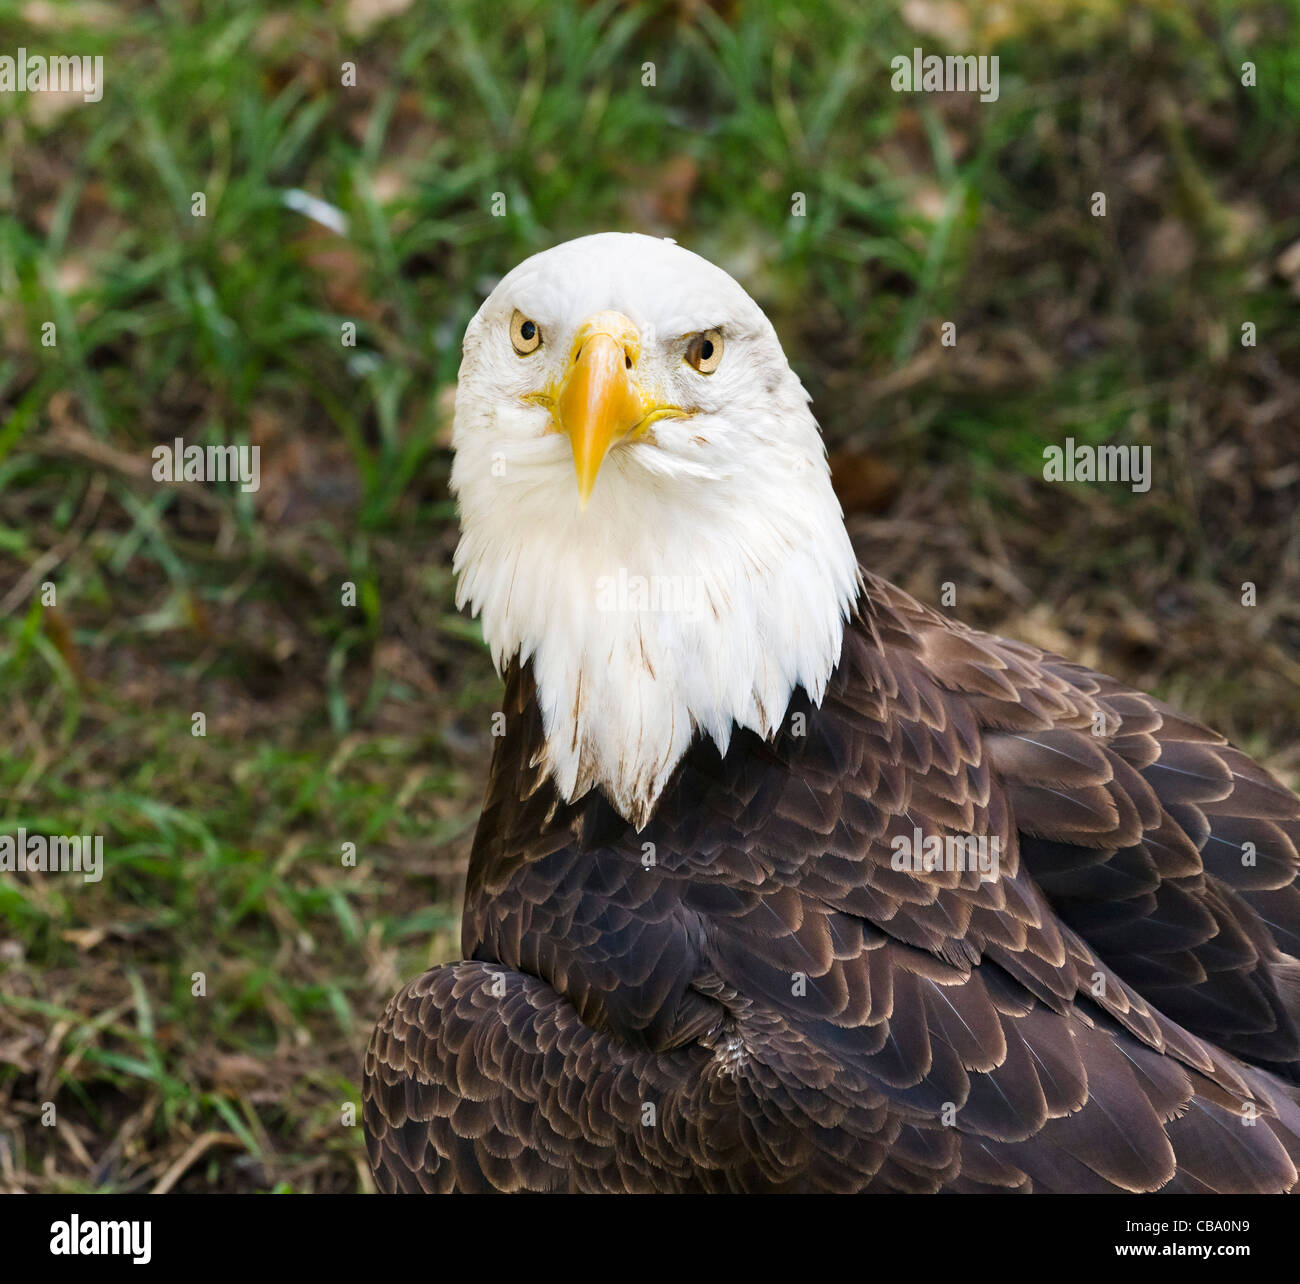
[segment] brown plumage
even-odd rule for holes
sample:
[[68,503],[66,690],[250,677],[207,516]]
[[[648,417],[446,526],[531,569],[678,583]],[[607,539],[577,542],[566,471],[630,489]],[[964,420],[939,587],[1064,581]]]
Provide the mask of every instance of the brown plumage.
[[[463,923],[464,961],[435,968],[396,994],[375,1031],[365,1058],[365,1121],[370,1160],[381,1189],[655,1191],[1284,1191],[1296,1184],[1300,1147],[1300,896],[1296,883],[1300,801],[1222,737],[1114,680],[1022,644],[978,633],[921,606],[870,575],[821,708],[797,690],[774,740],[738,732],[724,757],[704,738],[684,757],[641,833],[594,791],[568,805],[535,765],[542,729],[528,666],[508,671],[505,717],[471,860]],[[1000,838],[1000,877],[893,869],[892,839],[918,831]]]

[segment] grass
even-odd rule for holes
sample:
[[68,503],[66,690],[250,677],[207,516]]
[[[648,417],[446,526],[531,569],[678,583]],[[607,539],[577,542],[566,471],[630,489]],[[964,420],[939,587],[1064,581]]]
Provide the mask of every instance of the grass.
[[[104,835],[105,880],[0,879],[0,1187],[29,1190],[366,1190],[360,1127],[350,1123],[367,1029],[401,981],[458,952],[458,895],[484,778],[497,685],[473,624],[453,612],[447,418],[462,329],[493,280],[529,252],[611,226],[674,236],[735,272],[771,315],[815,401],[863,560],[931,601],[952,581],[961,618],[1067,652],[1182,703],[1296,779],[1300,676],[1300,326],[1300,177],[1293,166],[1300,88],[1294,7],[1282,4],[1009,4],[994,22],[974,6],[746,3],[285,4],[71,2],[0,14],[0,50],[103,53],[107,91],[99,104],[3,95],[0,111],[0,691],[8,734],[0,763],[0,825]],[[1042,482],[1042,447],[1067,437],[1152,444],[1156,479],[1147,495]],[[998,102],[891,93],[888,59],[915,46],[1000,54]],[[175,438],[262,446],[260,492],[152,482],[150,449]],[[347,218],[343,236],[298,213],[301,191]],[[1240,346],[1241,322],[1258,325],[1258,347]],[[1246,58],[1258,64],[1257,88],[1239,83]],[[1258,584],[1259,606],[1240,606],[1245,580]],[[942,321],[957,324],[957,347],[939,344]]]

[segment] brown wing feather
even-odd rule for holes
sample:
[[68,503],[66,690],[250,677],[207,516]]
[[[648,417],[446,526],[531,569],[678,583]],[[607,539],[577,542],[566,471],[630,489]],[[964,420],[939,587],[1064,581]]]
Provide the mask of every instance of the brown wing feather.
[[[956,625],[873,578],[822,707],[798,694],[772,743],[738,732],[725,756],[699,742],[682,762],[645,830],[637,834],[595,793],[566,805],[537,771],[540,719],[526,665],[507,675],[507,734],[499,744],[471,864],[464,924],[466,962],[434,970],[395,997],[366,1054],[366,1125],[372,1163],[383,1189],[1284,1190],[1296,1184],[1300,1139],[1300,966],[1290,955],[1300,937],[1299,801],[1220,737],[1145,696],[1064,660]],[[893,840],[916,832],[994,836],[1002,843],[999,876],[893,868]]]

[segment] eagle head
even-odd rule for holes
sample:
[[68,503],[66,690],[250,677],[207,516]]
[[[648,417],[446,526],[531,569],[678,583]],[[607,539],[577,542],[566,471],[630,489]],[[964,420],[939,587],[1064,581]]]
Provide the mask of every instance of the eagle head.
[[456,395],[452,488],[461,511],[457,603],[478,616],[498,670],[514,660],[531,664],[546,738],[538,759],[566,801],[599,787],[623,816],[641,829],[681,757],[700,734],[725,751],[736,726],[773,736],[797,687],[819,703],[840,653],[844,625],[861,585],[858,567],[830,481],[823,443],[805,393],[763,311],[728,274],[670,240],[609,232],[570,241],[527,259],[500,281],[467,327]]

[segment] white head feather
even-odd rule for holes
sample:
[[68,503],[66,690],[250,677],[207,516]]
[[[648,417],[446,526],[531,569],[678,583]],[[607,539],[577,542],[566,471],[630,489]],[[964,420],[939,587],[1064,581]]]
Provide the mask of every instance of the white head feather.
[[[698,732],[709,735],[723,753],[737,725],[770,737],[799,685],[819,704],[839,655],[845,622],[860,588],[859,574],[808,399],[764,313],[726,273],[682,247],[646,236],[608,233],[576,239],[525,260],[500,282],[467,328],[456,400],[452,489],[459,501],[462,535],[455,557],[459,604],[479,616],[498,671],[513,657],[531,660],[546,738],[542,764],[566,800],[599,786],[624,817],[643,828],[674,768]],[[658,398],[693,412],[690,418],[659,420],[650,434],[628,437],[609,450],[585,511],[580,504],[570,439],[553,430],[549,410],[521,399],[562,376],[577,331],[594,313],[621,311],[641,332],[636,378]],[[714,374],[702,375],[683,359],[690,336],[712,328],[724,337],[723,357]],[[516,310],[540,327],[542,346],[523,358],[513,348],[509,326]]]

